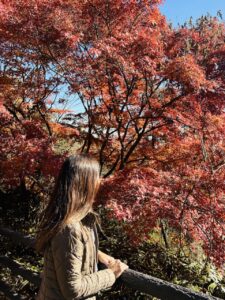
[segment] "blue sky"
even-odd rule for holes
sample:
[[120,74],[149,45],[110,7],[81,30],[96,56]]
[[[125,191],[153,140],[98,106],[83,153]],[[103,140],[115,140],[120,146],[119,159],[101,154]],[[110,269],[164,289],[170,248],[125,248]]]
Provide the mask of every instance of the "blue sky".
[[168,21],[172,22],[175,27],[178,23],[182,24],[192,16],[194,20],[202,15],[206,15],[208,13],[209,13],[214,16],[215,16],[218,10],[222,10],[221,11],[223,15],[223,19],[225,19],[225,0],[164,0],[164,4],[161,7],[161,12],[165,15],[166,15]]

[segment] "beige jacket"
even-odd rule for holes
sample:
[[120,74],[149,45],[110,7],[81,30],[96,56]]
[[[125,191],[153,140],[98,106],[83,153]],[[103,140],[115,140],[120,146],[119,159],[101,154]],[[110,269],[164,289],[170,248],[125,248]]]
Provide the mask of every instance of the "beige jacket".
[[[89,213],[85,218],[78,222],[73,222],[65,226],[63,230],[56,234],[52,239],[49,246],[46,248],[44,256],[44,267],[41,286],[36,300],[62,300],[85,299],[94,300],[97,293],[101,290],[107,289],[113,285],[116,279],[112,269],[106,269],[95,272],[95,265],[98,261],[97,253],[99,244],[98,236],[94,217],[92,213]],[[95,233],[95,245],[94,243],[91,229],[93,229]]]

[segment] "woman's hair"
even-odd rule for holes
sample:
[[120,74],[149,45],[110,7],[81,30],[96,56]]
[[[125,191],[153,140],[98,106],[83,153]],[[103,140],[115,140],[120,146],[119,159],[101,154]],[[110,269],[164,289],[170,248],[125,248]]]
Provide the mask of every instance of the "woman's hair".
[[51,238],[64,226],[71,217],[75,220],[79,221],[86,216],[89,211],[92,211],[92,205],[98,190],[100,182],[100,170],[98,161],[86,154],[77,154],[77,155],[69,157],[64,161],[55,184],[55,187],[49,202],[47,206],[41,214],[40,223],[37,233],[36,240],[36,248],[38,252],[43,252]]

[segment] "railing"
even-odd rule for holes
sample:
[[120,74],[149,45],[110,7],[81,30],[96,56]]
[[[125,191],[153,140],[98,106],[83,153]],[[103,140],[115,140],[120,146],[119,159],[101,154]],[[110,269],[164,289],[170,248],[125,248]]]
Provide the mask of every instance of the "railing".
[[[219,300],[219,298],[213,297],[202,293],[198,293],[190,290],[181,286],[173,284],[157,278],[136,271],[129,268],[120,276],[120,280],[127,286],[133,289],[158,298],[162,300],[208,300],[210,299]],[[26,269],[18,263],[11,259],[5,256],[0,256],[0,265],[11,270],[14,275],[19,275],[33,284],[38,287],[40,284],[40,278],[39,274],[32,271]],[[29,236],[25,236],[18,232],[16,232],[7,228],[0,228],[0,234],[9,238],[13,243],[17,244],[21,244],[26,247],[30,248],[34,248],[34,239]],[[10,286],[9,286],[4,282],[0,280],[0,290],[10,299],[22,299],[19,295],[13,293]]]

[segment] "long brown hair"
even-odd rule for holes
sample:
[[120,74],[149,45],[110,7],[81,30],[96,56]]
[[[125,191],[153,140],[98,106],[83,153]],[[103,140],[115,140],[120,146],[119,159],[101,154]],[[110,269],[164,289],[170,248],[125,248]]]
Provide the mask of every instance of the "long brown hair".
[[46,208],[40,215],[40,223],[36,237],[36,251],[43,252],[51,238],[67,223],[70,218],[79,221],[87,215],[89,211],[93,212],[92,205],[98,190],[100,182],[100,172],[99,163],[92,157],[87,154],[77,154],[77,155],[69,157],[64,161],[55,184],[54,191]]

